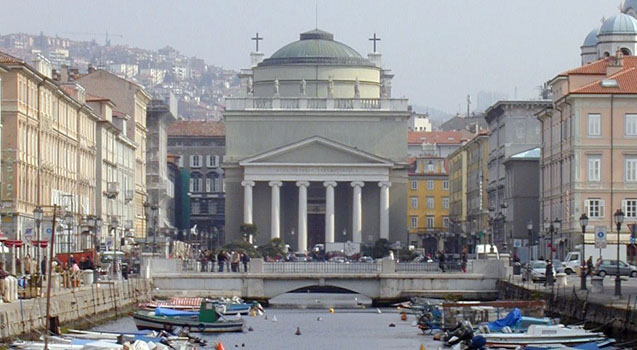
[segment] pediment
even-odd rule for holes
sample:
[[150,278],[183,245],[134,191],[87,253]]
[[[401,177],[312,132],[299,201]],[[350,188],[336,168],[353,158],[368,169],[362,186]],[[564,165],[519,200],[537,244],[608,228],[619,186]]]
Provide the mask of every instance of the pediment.
[[340,143],[320,137],[316,136],[311,138],[306,139],[284,146],[277,148],[243,160],[239,164],[243,166],[252,165],[284,165],[297,164],[295,165],[310,164],[351,165],[356,166],[361,165],[390,166],[394,165],[391,161]]

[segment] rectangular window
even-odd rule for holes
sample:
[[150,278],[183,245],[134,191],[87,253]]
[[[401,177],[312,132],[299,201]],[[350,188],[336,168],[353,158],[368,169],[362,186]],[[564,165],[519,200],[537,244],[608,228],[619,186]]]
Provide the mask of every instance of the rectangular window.
[[416,180],[412,180],[410,183],[410,188],[413,190],[417,190],[418,186],[418,182]]
[[637,199],[626,199],[623,201],[623,205],[626,218],[630,218],[633,219],[637,218]]
[[604,217],[604,201],[600,199],[588,199],[586,203],[587,210],[589,219],[590,218],[600,218]]
[[205,184],[205,192],[212,192],[212,190],[211,185],[212,187],[211,180],[213,180],[209,177],[206,177]]
[[625,135],[628,136],[637,136],[637,114],[626,114],[625,119]]
[[443,217],[443,228],[448,228],[449,226],[449,217],[445,217],[447,216]]
[[626,181],[630,181],[633,182],[637,181],[637,158],[626,158],[625,163]]
[[430,163],[427,164],[427,172],[433,172],[434,170],[434,164],[430,162]]
[[432,180],[428,180],[427,183],[427,189],[429,190],[433,190],[434,188],[434,181]]
[[434,201],[434,197],[427,197],[427,208],[430,209],[434,209],[435,204]]
[[190,166],[193,167],[201,167],[201,156],[197,155],[191,155],[190,158]]
[[434,219],[434,217],[432,216],[428,216],[427,219],[427,228],[431,229],[435,228]]
[[213,156],[209,155],[207,155],[206,158],[206,166],[209,167],[214,167],[214,163],[213,165],[214,160]]
[[192,213],[195,214],[199,214],[200,212],[200,203],[198,202],[193,202],[192,205]]
[[418,216],[411,216],[410,219],[410,228],[415,229],[418,227]]
[[411,197],[410,200],[411,209],[418,209],[418,197]]
[[599,114],[588,114],[588,136],[600,136],[601,134],[601,115]]
[[601,160],[600,156],[592,156],[588,158],[588,181],[600,181],[601,175]]
[[443,190],[449,190],[449,182],[448,180],[444,180],[443,183]]
[[448,197],[444,197],[442,201],[443,205],[443,209],[449,209],[449,199]]

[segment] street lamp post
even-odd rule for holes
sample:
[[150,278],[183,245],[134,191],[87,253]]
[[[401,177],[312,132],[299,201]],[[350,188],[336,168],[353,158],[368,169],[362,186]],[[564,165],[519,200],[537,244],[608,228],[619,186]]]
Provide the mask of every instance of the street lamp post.
[[[552,236],[554,232],[556,234],[558,234],[561,228],[561,220],[557,217],[556,217],[553,222],[552,227],[553,225]],[[553,262],[554,258],[554,253],[556,253],[556,249],[554,249],[553,244],[553,235],[551,238],[551,252],[552,250],[551,259],[551,263]]]
[[36,269],[38,276],[40,272],[40,253],[41,237],[40,230],[41,224],[43,217],[43,210],[40,206],[36,206],[34,210],[33,210],[35,222],[36,222],[36,242],[37,240],[36,249]]
[[67,266],[68,266],[70,262],[71,244],[71,234],[73,222],[73,216],[69,211],[65,216],[64,221],[67,227],[68,234],[67,239]]
[[585,261],[585,239],[586,227],[588,223],[588,216],[584,212],[580,217],[580,223],[582,230],[582,252],[580,273],[581,275],[581,283],[580,290],[587,290],[586,284]]
[[617,271],[616,269],[615,290],[615,296],[621,297],[621,287],[620,266],[619,262],[620,256],[620,234],[621,226],[623,222],[624,218],[624,214],[622,210],[618,209],[614,215],[617,231],[617,258],[616,263]]
[[146,200],[143,205],[144,206],[145,220],[146,224],[145,241],[146,245],[148,242],[148,235],[150,231],[149,222],[151,215],[152,215],[151,210],[151,203],[147,200]]
[[532,238],[533,222],[530,218],[527,223],[528,236],[527,251],[527,261],[530,265],[531,259],[531,244]]
[[113,259],[112,261],[114,278],[118,277],[117,276],[117,258],[116,254],[117,240],[117,229],[119,224],[119,220],[117,216],[112,214],[110,224],[110,228],[113,233],[113,247],[112,245],[113,253]]
[[154,256],[156,249],[157,228],[158,212],[158,206],[156,205],[151,205],[151,209],[153,214],[152,216],[153,222],[153,246],[152,250],[153,256]]
[[493,214],[494,216],[495,208],[493,207],[489,207],[488,210],[490,212],[490,216],[489,221],[491,227],[490,238],[490,253],[493,254],[494,252],[494,246],[493,248],[494,240],[494,236],[495,220]]

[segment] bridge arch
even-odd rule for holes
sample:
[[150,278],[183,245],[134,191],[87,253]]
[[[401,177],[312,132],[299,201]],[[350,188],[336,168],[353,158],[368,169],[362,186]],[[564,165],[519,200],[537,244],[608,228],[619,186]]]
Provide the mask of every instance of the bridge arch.
[[313,279],[295,279],[291,280],[263,280],[263,291],[266,299],[271,299],[286,293],[302,290],[325,288],[344,291],[365,296],[373,300],[379,297],[380,291],[380,287],[378,281],[372,280],[324,279],[315,280]]

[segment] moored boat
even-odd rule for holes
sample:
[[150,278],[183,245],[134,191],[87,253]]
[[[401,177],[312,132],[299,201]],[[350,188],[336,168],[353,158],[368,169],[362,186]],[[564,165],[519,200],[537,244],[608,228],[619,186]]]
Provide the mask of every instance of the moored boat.
[[179,328],[189,332],[205,333],[224,332],[237,332],[243,330],[244,321],[240,318],[229,318],[221,315],[217,309],[216,303],[212,300],[202,300],[199,311],[183,311],[156,307],[155,310],[140,310],[132,314],[136,325],[139,330],[145,329],[170,331]]
[[523,333],[493,333],[481,334],[486,338],[487,346],[495,348],[515,348],[519,346],[536,345],[559,344],[572,345],[585,343],[602,341],[606,339],[603,333],[591,332],[581,328],[571,328],[560,325],[539,325],[533,324],[529,326],[527,331]]

